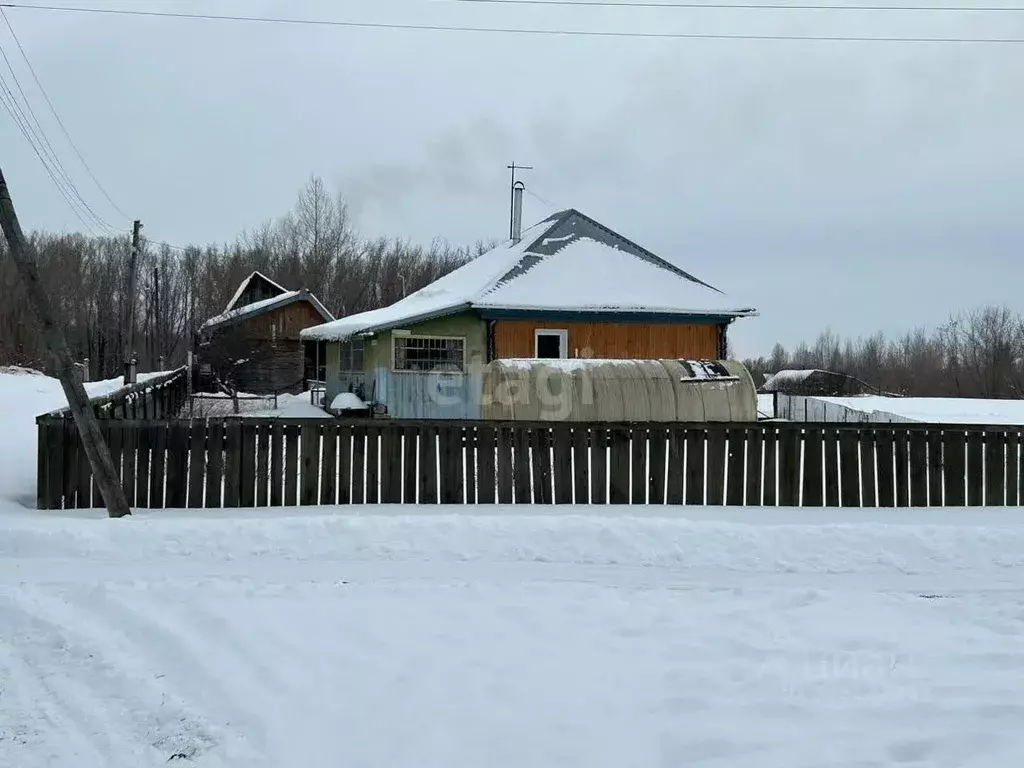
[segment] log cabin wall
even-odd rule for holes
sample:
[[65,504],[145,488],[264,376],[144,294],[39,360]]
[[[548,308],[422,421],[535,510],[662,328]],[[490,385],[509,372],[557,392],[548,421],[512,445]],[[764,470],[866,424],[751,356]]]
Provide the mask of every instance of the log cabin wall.
[[499,359],[518,358],[533,358],[535,354],[535,331],[539,329],[552,330],[566,330],[568,334],[568,356],[603,359],[715,359],[719,357],[722,326],[715,324],[653,323],[570,323],[555,321],[516,320],[499,320],[494,325],[494,356]]
[[215,332],[209,348],[200,353],[200,363],[205,358],[215,360],[222,358],[229,349],[230,355],[247,356],[249,361],[238,369],[237,376],[239,389],[247,394],[298,393],[303,391],[305,372],[305,355],[299,332],[306,328],[321,324],[325,321],[309,302],[300,301],[253,317]]

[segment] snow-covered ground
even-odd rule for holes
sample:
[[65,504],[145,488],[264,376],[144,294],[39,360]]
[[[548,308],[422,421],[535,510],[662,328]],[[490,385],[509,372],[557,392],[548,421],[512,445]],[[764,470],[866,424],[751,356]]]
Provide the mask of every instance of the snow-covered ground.
[[[275,399],[273,395],[263,396],[240,394],[238,417],[247,418],[323,419],[333,419],[325,410],[312,403],[310,394],[306,392],[298,395],[282,394]],[[182,416],[198,418],[223,417],[234,415],[232,399],[228,395],[222,394],[205,393],[195,399],[195,404],[190,411],[188,405],[184,406]]]
[[[969,398],[941,398],[911,397],[905,398],[869,395],[844,397],[793,396],[779,395],[779,416],[801,421],[888,423],[886,422],[918,422],[932,424],[1005,425],[1024,425],[1024,400],[1008,400]],[[775,413],[772,395],[758,395],[759,411],[763,413],[767,409]]]
[[398,514],[292,512],[286,517],[166,513],[119,522],[47,518],[25,512],[0,516],[0,766],[158,766],[168,762],[204,766],[728,766],[775,767],[944,765],[1016,768],[1024,758],[1024,643],[1023,527],[1016,515],[948,512],[883,524],[884,512],[851,524],[830,523],[792,512],[749,510],[722,519],[682,520],[674,510],[644,517],[582,514],[540,515],[509,509]]
[[[1024,521],[1019,510],[875,510],[523,508],[409,508],[143,512],[120,522],[89,513],[39,513],[16,504],[23,488],[33,486],[34,450],[22,447],[29,460],[16,459],[0,478],[0,767],[53,768],[412,766],[416,768],[690,766],[755,768],[915,766],[1014,767],[1024,764]],[[43,381],[26,388],[0,375],[3,450],[34,440],[34,414],[49,409]]]
[[901,398],[881,396],[859,396],[855,397],[823,397],[819,400],[861,411],[887,413],[906,419],[928,423],[947,424],[1024,425],[1024,400],[1006,400],[963,398],[929,398],[919,397]]
[[[35,422],[36,416],[68,406],[67,400],[58,380],[24,368],[0,367],[0,500],[6,498],[27,505],[34,505],[36,496],[35,479],[37,456],[37,435]],[[123,387],[123,379],[114,379],[87,383],[85,387],[91,398],[108,395]],[[137,375],[140,382],[163,374],[158,372]]]

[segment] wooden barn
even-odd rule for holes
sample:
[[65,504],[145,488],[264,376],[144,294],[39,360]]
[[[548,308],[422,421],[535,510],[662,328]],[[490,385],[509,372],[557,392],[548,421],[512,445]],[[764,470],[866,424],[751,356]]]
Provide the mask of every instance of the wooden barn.
[[206,388],[218,390],[225,388],[252,394],[295,393],[303,391],[308,381],[323,372],[316,359],[307,359],[307,349],[299,337],[303,330],[335,319],[316,297],[305,289],[289,291],[259,272],[254,272],[241,283],[223,313],[206,321],[197,333],[196,349],[200,383]]
[[716,288],[572,208],[558,213],[392,306],[306,329],[301,336],[309,343],[326,344],[328,400],[350,390],[389,415],[401,418],[480,418],[479,374],[489,361],[505,359],[720,359],[726,356],[728,326],[737,319],[757,314],[749,305],[737,303]]

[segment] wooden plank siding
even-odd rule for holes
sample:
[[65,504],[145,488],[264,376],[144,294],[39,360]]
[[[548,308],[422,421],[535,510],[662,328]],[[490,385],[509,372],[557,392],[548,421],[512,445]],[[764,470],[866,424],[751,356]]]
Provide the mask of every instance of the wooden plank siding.
[[533,358],[535,354],[535,331],[539,329],[568,330],[568,356],[573,357],[607,359],[714,359],[718,356],[720,328],[715,324],[627,323],[564,323],[553,321],[515,320],[503,320],[495,322],[494,337],[494,349],[497,358]]
[[273,341],[276,327],[276,340],[299,340],[301,330],[324,323],[323,318],[309,302],[301,301],[246,319],[237,325],[243,327],[246,337],[255,340]]

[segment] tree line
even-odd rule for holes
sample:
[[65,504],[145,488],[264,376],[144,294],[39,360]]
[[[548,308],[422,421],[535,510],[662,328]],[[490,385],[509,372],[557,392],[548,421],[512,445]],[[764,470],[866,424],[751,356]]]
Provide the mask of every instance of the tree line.
[[988,306],[956,314],[935,330],[917,329],[897,338],[887,338],[881,333],[858,339],[842,339],[829,330],[822,332],[812,344],[802,343],[790,351],[777,343],[770,354],[745,361],[759,386],[765,375],[786,369],[823,369],[852,376],[882,392],[905,396],[995,398],[1000,399],[1024,397],[1024,316],[1004,306]]
[[[37,259],[41,280],[52,298],[74,359],[89,360],[90,378],[113,378],[121,373],[126,350],[130,299],[135,301],[134,352],[141,370],[155,370],[162,359],[167,367],[182,363],[198,326],[222,312],[242,279],[258,270],[290,290],[307,287],[338,317],[386,306],[450,272],[495,244],[481,241],[469,246],[457,246],[439,238],[426,246],[388,237],[364,238],[357,231],[342,194],[331,194],[320,177],[313,177],[299,193],[293,210],[226,245],[175,247],[143,240],[137,263],[137,284],[134,297],[129,296],[130,238],[35,232],[28,237]],[[50,365],[41,333],[12,262],[3,251],[0,267],[0,366],[18,365],[49,371]]]

